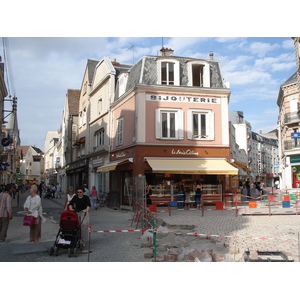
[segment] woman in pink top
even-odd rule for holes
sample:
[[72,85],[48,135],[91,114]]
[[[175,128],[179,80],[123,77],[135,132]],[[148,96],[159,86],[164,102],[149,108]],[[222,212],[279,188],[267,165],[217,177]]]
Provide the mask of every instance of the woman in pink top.
[[97,198],[98,194],[95,186],[93,186],[91,191],[90,194],[91,207],[93,211],[94,209],[97,210],[96,201],[97,203]]

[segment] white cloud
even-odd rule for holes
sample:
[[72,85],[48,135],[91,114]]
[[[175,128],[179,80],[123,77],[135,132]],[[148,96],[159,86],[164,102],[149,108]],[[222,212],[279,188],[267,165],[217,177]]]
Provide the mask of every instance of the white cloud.
[[291,38],[286,40],[285,39],[282,43],[282,47],[285,49],[289,49],[287,50],[294,49],[294,42]]
[[274,50],[280,48],[280,45],[276,43],[276,44],[265,43],[259,42],[253,42],[255,43],[251,43],[249,47],[249,50],[252,54],[257,55],[260,57],[262,57],[266,55],[266,53]]

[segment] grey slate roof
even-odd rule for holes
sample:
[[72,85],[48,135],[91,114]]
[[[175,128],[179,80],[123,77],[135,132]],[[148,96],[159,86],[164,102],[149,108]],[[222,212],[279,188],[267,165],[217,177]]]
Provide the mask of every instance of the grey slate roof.
[[291,84],[297,82],[297,72],[295,72],[291,77],[284,82],[281,86],[288,85],[286,84]]
[[88,82],[91,83],[92,83],[93,78],[95,69],[97,65],[99,62],[99,60],[89,59],[87,60],[88,76]]

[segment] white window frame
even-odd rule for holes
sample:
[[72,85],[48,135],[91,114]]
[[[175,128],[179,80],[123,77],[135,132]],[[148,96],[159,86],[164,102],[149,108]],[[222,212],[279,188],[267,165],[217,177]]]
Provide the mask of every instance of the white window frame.
[[[193,65],[202,65],[203,67],[203,83],[201,87],[210,87],[210,66],[208,62],[204,61],[192,61],[187,63],[188,78],[189,78],[188,82],[188,86],[193,86]],[[196,85],[195,87],[197,87]]]
[[127,82],[128,76],[128,74],[126,73],[122,73],[121,75],[120,73],[119,80],[119,97],[120,97],[125,93],[126,89]]
[[[214,123],[214,114],[212,111],[208,110],[202,110],[194,109],[188,111],[188,139],[193,140],[214,140],[215,136],[214,129],[215,128]],[[196,136],[195,134],[194,136],[194,114],[198,115],[198,121],[199,131],[201,130],[200,115],[205,116],[205,124],[206,122],[205,130],[205,134],[201,136],[201,133]]]
[[101,128],[101,129],[95,132],[95,147],[101,146],[104,145],[104,140],[105,132],[104,128]]
[[121,118],[117,119],[117,123],[116,140],[116,147],[122,146],[123,144],[123,139],[124,123],[124,117],[119,117]]
[[[162,63],[173,63],[174,65],[174,84],[171,85],[178,86],[180,85],[180,68],[179,61],[175,59],[167,59],[165,58],[163,59],[158,60],[157,64],[158,76],[158,84],[162,84],[162,77],[161,75]],[[163,85],[169,85],[168,75],[168,71],[167,74],[167,83]]]
[[[180,109],[164,108],[159,108],[157,109],[156,110],[156,138],[158,139],[171,140],[176,140],[183,139],[184,137],[184,125],[183,127],[184,121],[184,115],[182,110]],[[172,113],[176,114],[175,115],[175,137],[170,137],[170,126],[169,128],[170,123],[168,122],[170,122],[169,117],[167,121],[168,123],[168,135],[167,137],[163,137],[163,133],[162,132],[163,129],[162,124],[162,114],[166,114],[165,113],[169,116]]]

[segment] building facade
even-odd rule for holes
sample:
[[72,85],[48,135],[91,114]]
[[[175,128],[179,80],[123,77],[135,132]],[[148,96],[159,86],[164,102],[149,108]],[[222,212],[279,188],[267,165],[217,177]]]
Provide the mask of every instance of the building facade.
[[280,86],[277,102],[279,109],[278,132],[279,141],[280,177],[280,188],[284,189],[299,188],[300,186],[300,161],[300,142],[299,124],[300,120],[299,113],[299,91],[297,81],[297,72],[295,72],[287,81]]
[[231,175],[237,175],[238,170],[230,164],[228,108],[230,93],[222,78],[219,63],[211,56],[210,60],[188,58],[172,56],[170,49],[162,49],[160,56],[146,56],[141,59],[126,72],[119,76],[113,102],[110,107],[109,126],[109,162],[98,167],[97,171],[101,173],[109,172],[110,198],[115,200],[115,206],[128,206],[130,202],[128,197],[132,178],[141,175],[145,175],[147,181],[152,187],[153,192],[152,199],[164,197],[172,198],[177,192],[177,185],[179,181],[184,180],[187,191],[192,191],[194,183],[198,180],[203,184],[203,190],[205,194],[214,194],[213,200],[224,200],[221,194],[232,191]]

